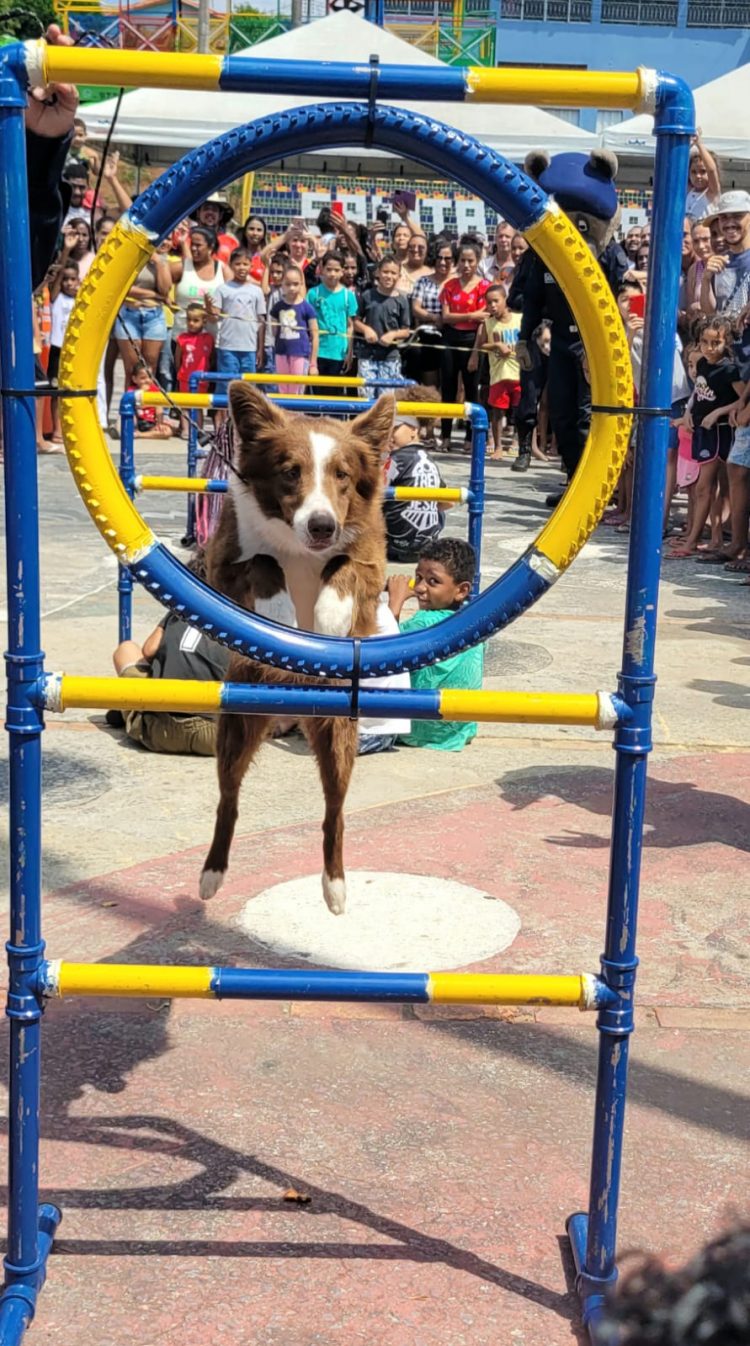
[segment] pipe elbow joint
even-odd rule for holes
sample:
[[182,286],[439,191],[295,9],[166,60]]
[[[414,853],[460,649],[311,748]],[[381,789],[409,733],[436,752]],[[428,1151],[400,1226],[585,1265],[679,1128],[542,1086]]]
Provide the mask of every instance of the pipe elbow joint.
[[693,95],[689,86],[682,78],[660,71],[657,78],[656,105],[654,128],[654,135],[665,134],[693,135],[695,131],[695,108]]

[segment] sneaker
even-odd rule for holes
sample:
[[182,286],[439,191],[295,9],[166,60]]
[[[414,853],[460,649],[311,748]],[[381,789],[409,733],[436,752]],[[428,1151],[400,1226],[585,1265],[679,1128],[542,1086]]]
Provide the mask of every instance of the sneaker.
[[531,457],[530,452],[520,452],[515,460],[511,465],[511,471],[520,473],[527,471],[530,465]]
[[554,508],[559,505],[565,493],[565,488],[562,488],[557,491],[550,494],[545,498],[545,505],[549,508]]

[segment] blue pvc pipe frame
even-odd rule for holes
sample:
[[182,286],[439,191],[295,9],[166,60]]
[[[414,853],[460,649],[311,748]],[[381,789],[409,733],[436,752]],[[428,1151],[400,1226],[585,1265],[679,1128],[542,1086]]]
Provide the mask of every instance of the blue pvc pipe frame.
[[[488,427],[487,413],[481,405],[468,403],[472,428],[470,474],[467,503],[468,507],[468,540],[474,550],[477,561],[471,597],[479,595],[481,580],[481,562],[485,485],[484,476]],[[119,473],[124,486],[133,499],[136,493],[135,439],[136,395],[129,391],[123,394],[120,404],[120,446]],[[321,397],[302,406],[293,399],[273,394],[272,398],[280,407],[312,414],[341,414],[355,416],[375,404],[371,400]],[[118,633],[120,641],[132,639],[132,603],[133,579],[129,567],[120,566],[118,577]],[[195,448],[197,437],[197,420],[192,414],[189,418],[189,436],[193,437],[193,455],[188,451],[188,476],[196,476],[197,455]],[[214,393],[211,405],[218,410],[228,407],[228,396],[222,393]],[[188,546],[191,533],[191,516],[188,514],[188,528],[183,543]],[[189,499],[193,502],[196,496],[189,494]]]
[[[187,416],[188,424],[187,449],[187,476],[197,476],[197,464],[200,454],[198,439],[199,428],[197,413]],[[188,392],[197,393],[203,384],[211,383],[220,385],[231,382],[237,376],[214,371],[192,373],[188,380]],[[182,545],[191,546],[195,544],[195,516],[196,506],[194,494],[188,494],[186,529]],[[371,381],[371,385],[383,390],[409,386],[414,381],[401,377]],[[273,385],[261,385],[270,395]],[[321,395],[325,396],[325,390],[320,388]],[[346,390],[342,388],[341,393]]]
[[[31,292],[24,128],[26,81],[23,47],[16,43],[0,51],[0,274],[0,329],[9,623],[7,663],[10,802],[10,916],[8,1017],[10,1024],[9,1193],[5,1287],[0,1298],[0,1346],[15,1346],[31,1321],[60,1211],[39,1204],[40,974],[44,950],[41,934],[41,696],[45,668],[40,629],[39,540],[34,398],[23,393],[33,387],[34,369],[29,297]],[[693,98],[683,81],[661,74],[656,83],[653,255],[659,258],[659,284],[648,291],[641,404],[666,410],[639,421],[620,692],[631,713],[615,730],[616,770],[605,948],[601,964],[603,982],[617,994],[616,1004],[599,1010],[600,1040],[588,1213],[574,1214],[568,1224],[584,1318],[593,1341],[598,1340],[604,1293],[616,1278],[615,1253],[629,1041],[633,1028],[633,995],[637,961],[635,949],[647,759],[650,750],[662,511],[684,207],[690,137],[694,129]],[[540,578],[537,588],[520,561],[504,580],[501,602],[496,585],[444,626],[436,644],[370,641],[366,671],[373,675],[389,667],[413,668],[486,638],[548,586]],[[135,204],[134,212],[160,235],[215,187],[236,177],[239,157],[200,150],[202,169],[183,173],[172,190],[169,179],[153,185]],[[276,651],[246,623],[227,639],[263,660],[346,679],[352,668],[352,642],[284,636]],[[211,591],[184,579],[180,568],[159,550],[145,568],[134,563],[134,574],[163,599],[169,594],[190,613],[195,592],[207,608]],[[514,200],[494,179],[527,181],[479,146],[455,173],[457,180],[495,200]],[[304,87],[269,62],[275,92],[320,96],[331,91],[332,68],[305,65]],[[411,99],[434,96],[435,72],[409,67],[382,71],[384,90],[402,89]],[[344,108],[328,108],[312,149],[341,143],[363,109],[351,103]],[[433,163],[417,136],[393,131],[388,140],[410,157]],[[449,79],[460,73],[447,68],[441,97],[461,96]],[[374,105],[365,118],[377,137],[383,110]],[[264,163],[286,151],[285,137],[279,134]],[[231,87],[235,59],[228,59],[223,87]],[[536,188],[527,183],[527,201],[540,201]],[[389,114],[412,124],[410,113]]]

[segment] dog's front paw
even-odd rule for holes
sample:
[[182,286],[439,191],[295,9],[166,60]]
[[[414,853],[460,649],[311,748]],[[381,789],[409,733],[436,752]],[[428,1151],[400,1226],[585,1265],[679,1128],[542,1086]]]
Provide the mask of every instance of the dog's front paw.
[[216,871],[208,869],[204,869],[201,873],[199,887],[199,893],[201,900],[207,901],[214,897],[222,885],[224,880],[226,871]]
[[326,903],[332,914],[339,915],[344,914],[346,906],[346,886],[344,878],[334,878],[324,872],[322,876],[323,895]]
[[316,633],[337,637],[349,636],[352,624],[354,600],[352,594],[340,594],[330,585],[326,585],[320,592],[314,608],[314,629]]

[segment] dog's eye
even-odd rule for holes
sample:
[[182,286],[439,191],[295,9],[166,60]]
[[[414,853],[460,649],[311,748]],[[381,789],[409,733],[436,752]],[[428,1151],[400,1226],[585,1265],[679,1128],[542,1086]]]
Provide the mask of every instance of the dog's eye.
[[282,471],[282,476],[285,482],[289,484],[295,484],[300,480],[301,471],[299,466],[290,466]]
[[336,477],[338,481],[343,482],[349,480],[349,475],[344,469],[338,468],[336,471]]

